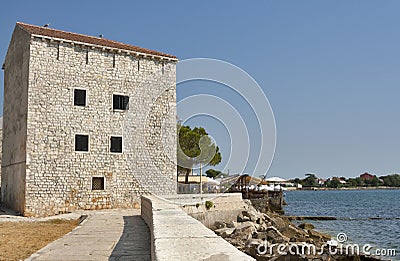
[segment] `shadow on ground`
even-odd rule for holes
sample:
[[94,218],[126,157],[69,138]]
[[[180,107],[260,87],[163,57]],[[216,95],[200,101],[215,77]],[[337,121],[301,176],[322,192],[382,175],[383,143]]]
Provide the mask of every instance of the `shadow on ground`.
[[147,260],[145,261],[151,260],[151,256],[150,251],[151,251],[150,234],[149,229],[143,219],[139,216],[123,216],[124,223],[124,227],[123,232],[109,259],[110,260]]

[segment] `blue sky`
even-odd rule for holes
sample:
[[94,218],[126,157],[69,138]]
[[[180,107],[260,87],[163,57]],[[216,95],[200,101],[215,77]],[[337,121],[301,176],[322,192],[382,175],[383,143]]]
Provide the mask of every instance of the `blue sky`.
[[[3,2],[0,18],[0,61],[4,58],[15,22],[21,21],[38,25],[49,23],[54,28],[92,35],[102,34],[107,38],[173,54],[180,59],[206,57],[219,59],[232,63],[249,73],[259,84],[267,95],[275,115],[277,131],[277,144],[275,158],[267,176],[300,177],[310,171],[322,177],[335,176],[355,176],[367,171],[379,175],[400,172],[399,160],[400,65],[399,1],[330,1],[261,1],[245,4],[241,1],[204,1],[198,2],[158,1],[137,2],[129,1],[35,1]],[[245,104],[223,87],[218,89],[215,83],[196,82],[177,87],[178,99],[201,93],[212,93],[226,98],[247,116],[250,130],[255,130],[254,139],[257,140],[257,126]],[[225,165],[229,147],[226,130],[212,119],[199,117],[188,122],[193,125],[203,125],[216,140],[225,157],[220,167],[235,172],[233,168]],[[254,164],[255,155],[251,155],[249,165]],[[257,154],[257,141],[253,147],[253,154]],[[3,76],[0,85],[3,86]]]

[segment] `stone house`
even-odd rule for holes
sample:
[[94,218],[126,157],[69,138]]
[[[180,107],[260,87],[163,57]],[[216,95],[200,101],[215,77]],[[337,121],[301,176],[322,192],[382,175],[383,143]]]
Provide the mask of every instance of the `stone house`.
[[139,206],[140,196],[145,193],[176,194],[176,57],[166,54],[110,40],[21,23],[17,23],[10,42],[4,65],[4,90],[3,135],[1,171],[1,203],[27,216],[44,216],[68,212],[77,209],[129,208]]

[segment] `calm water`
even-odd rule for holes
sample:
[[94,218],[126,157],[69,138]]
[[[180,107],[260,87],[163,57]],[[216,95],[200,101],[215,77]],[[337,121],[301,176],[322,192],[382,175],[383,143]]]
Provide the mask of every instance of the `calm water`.
[[[354,190],[350,191],[336,190],[328,191],[287,191],[285,199],[288,204],[285,208],[285,215],[310,216],[333,216],[341,219],[340,220],[328,221],[307,221],[313,224],[317,230],[327,233],[335,237],[339,232],[344,232],[352,243],[356,243],[361,245],[368,244],[376,248],[396,249],[397,256],[391,259],[400,260],[400,190]],[[371,219],[379,217],[383,219]]]

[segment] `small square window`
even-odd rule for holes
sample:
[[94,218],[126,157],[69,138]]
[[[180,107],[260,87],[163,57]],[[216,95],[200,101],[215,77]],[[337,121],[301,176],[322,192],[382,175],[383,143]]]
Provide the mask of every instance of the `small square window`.
[[88,151],[89,149],[89,136],[87,135],[82,135],[79,134],[75,135],[75,151]]
[[74,105],[77,106],[86,106],[86,90],[79,89],[75,89],[74,92]]
[[110,142],[111,143],[110,146],[110,152],[117,153],[122,153],[122,137],[111,137]]
[[114,94],[113,97],[113,109],[116,110],[127,110],[128,108],[129,100],[129,96],[120,95]]
[[105,184],[105,182],[104,177],[92,177],[92,190],[104,190]]

